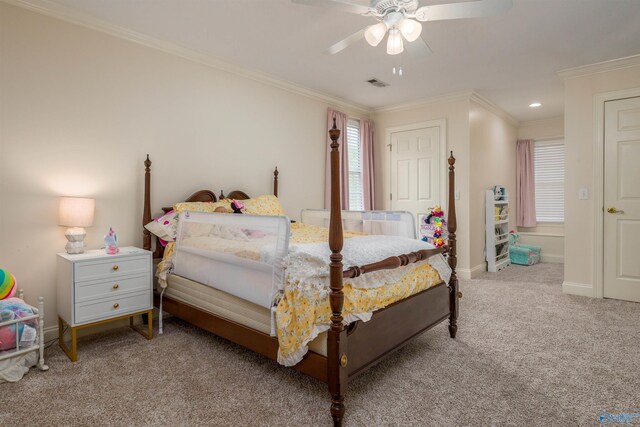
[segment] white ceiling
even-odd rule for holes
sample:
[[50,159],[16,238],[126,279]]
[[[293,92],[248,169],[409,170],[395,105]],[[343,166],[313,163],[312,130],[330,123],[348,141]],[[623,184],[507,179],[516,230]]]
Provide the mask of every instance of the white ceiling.
[[[520,121],[540,119],[563,114],[563,84],[556,74],[557,70],[633,55],[640,53],[640,0],[513,0],[513,7],[505,16],[424,23],[422,36],[434,53],[422,61],[414,61],[405,54],[390,56],[385,53],[384,42],[375,49],[361,41],[334,56],[321,54],[328,46],[375,21],[369,18],[332,9],[295,4],[284,0],[49,0],[54,3],[112,24],[193,50],[218,59],[373,108],[415,101],[432,96],[473,89]],[[374,77],[389,83],[390,87],[378,89],[364,81]],[[391,71],[394,65],[402,65],[404,77],[394,77]],[[542,108],[532,109],[527,106],[532,101],[543,102]],[[420,5],[441,3],[454,1],[421,0]],[[358,3],[368,4],[368,0],[351,0]]]

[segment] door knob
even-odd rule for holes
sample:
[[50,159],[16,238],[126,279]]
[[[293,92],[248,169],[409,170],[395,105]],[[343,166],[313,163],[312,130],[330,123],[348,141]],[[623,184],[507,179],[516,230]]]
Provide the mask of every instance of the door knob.
[[609,207],[607,210],[608,213],[614,214],[618,213],[622,214],[625,212],[622,210],[618,210],[614,207]]

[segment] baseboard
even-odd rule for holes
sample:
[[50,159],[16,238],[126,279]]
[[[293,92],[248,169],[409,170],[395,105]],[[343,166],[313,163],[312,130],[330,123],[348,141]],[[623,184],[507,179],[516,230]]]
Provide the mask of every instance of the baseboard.
[[57,339],[58,335],[58,327],[57,325],[55,326],[45,327],[44,330],[45,342],[47,342],[54,339]]
[[562,289],[563,293],[567,294],[583,296],[590,297],[594,297],[594,290],[591,285],[564,281],[562,285]]
[[458,277],[468,280],[472,279],[478,276],[481,272],[486,271],[486,263],[484,262],[470,269],[461,268],[457,268],[456,271]]
[[549,255],[542,253],[541,256],[541,262],[548,263],[564,263],[564,255]]

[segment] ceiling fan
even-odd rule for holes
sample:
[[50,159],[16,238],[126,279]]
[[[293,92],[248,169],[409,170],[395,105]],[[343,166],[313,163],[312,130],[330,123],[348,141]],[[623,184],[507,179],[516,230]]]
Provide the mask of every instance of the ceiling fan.
[[[431,53],[429,46],[420,36],[422,31],[422,22],[429,21],[471,18],[502,14],[512,7],[512,0],[477,0],[419,7],[419,0],[370,0],[370,6],[366,6],[347,0],[291,0],[295,3],[325,7],[339,8],[345,11],[375,18],[379,23],[364,28],[329,47],[324,53],[331,54],[336,54],[355,42],[363,38],[372,46],[378,46],[388,32],[386,52],[390,55],[400,54],[405,50],[403,39],[409,42],[408,51],[415,56],[420,57]],[[410,43],[418,40],[418,43]]]

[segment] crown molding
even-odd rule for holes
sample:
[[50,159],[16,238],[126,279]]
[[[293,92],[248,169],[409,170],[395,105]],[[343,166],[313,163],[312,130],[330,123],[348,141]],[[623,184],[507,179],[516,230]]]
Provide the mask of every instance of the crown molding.
[[466,91],[462,91],[433,96],[432,97],[424,98],[420,100],[379,107],[373,109],[373,113],[384,113],[405,111],[435,104],[459,101],[469,101],[473,93],[470,89]]
[[548,118],[532,120],[520,122],[519,126],[521,127],[538,126],[542,126],[552,124],[562,123],[564,126],[564,116],[556,116]]
[[516,127],[520,122],[510,115],[493,103],[472,90],[454,92],[430,97],[415,101],[383,107],[374,108],[373,113],[383,113],[400,112],[428,106],[438,104],[461,101],[473,101],[480,105],[484,108],[504,119]]
[[262,72],[249,69],[217,59],[211,56],[153,37],[101,20],[89,15],[55,3],[48,0],[0,0],[2,2],[48,16],[104,33],[176,56],[228,73],[245,78],[318,101],[368,117],[374,111],[366,106],[352,102],[342,98],[289,82]]
[[496,105],[479,94],[473,90],[469,99],[477,103],[494,114],[504,119],[508,122],[514,126],[519,127],[519,121]]
[[638,66],[640,66],[640,54],[591,64],[561,70],[556,73],[561,79],[568,79],[606,72]]

